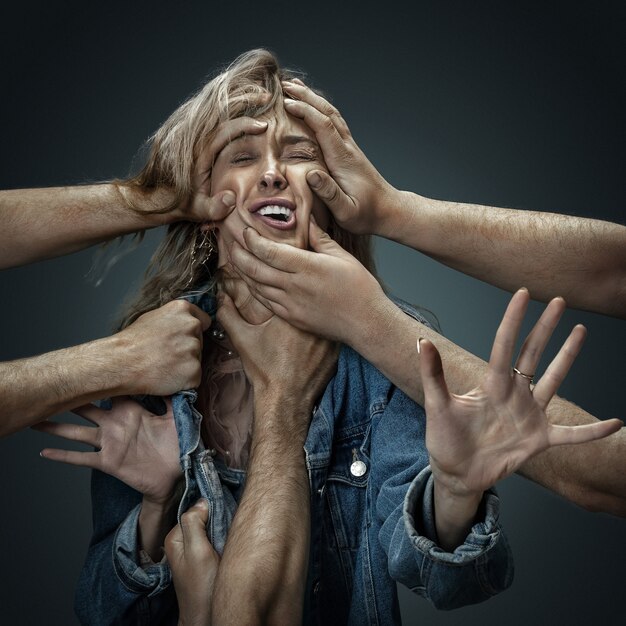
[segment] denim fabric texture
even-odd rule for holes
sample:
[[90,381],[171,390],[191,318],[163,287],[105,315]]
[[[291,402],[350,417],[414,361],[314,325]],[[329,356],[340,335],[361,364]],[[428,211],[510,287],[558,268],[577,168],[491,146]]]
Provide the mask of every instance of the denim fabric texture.
[[[425,442],[425,411],[392,384],[382,374],[349,347],[341,347],[336,374],[329,383],[313,416],[304,448],[311,492],[311,539],[303,624],[320,625],[348,624],[352,626],[401,624],[395,583],[399,581],[443,610],[483,601],[511,585],[514,567],[508,543],[498,524],[499,499],[492,490],[484,495],[477,520],[463,544],[450,554],[437,546],[433,510],[433,484]],[[92,625],[119,624],[177,624],[177,607],[167,562],[141,567],[136,529],[142,495],[111,477],[94,470],[92,477],[93,535],[76,593],[75,608],[81,623]],[[183,391],[172,398],[186,487],[179,509],[179,516],[201,496],[209,500],[208,538],[220,554],[223,550],[230,525],[245,484],[245,471],[228,469],[204,446],[200,436],[201,415],[193,407],[196,391]],[[189,298],[213,315],[216,301],[209,296]],[[397,301],[404,312],[424,322],[414,309]]]

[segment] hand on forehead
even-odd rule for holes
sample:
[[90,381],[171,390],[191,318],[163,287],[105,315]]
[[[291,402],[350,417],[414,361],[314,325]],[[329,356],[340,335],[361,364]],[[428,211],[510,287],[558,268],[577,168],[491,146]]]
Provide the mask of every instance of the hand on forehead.
[[224,152],[239,149],[243,146],[260,146],[272,141],[279,147],[300,144],[306,144],[319,151],[319,146],[314,134],[305,122],[289,115],[282,108],[255,119],[262,124],[266,124],[266,130],[261,133],[256,132],[252,133],[245,132],[232,137],[226,143],[222,142],[223,146],[218,152],[216,148],[216,141],[213,142],[211,151],[215,161]]
[[264,133],[267,129],[267,121],[248,117],[242,117],[224,122],[219,126],[216,134],[212,141],[204,145],[198,157],[194,173],[194,188],[199,189],[207,182],[207,178],[218,154],[235,138],[245,136],[252,136]]

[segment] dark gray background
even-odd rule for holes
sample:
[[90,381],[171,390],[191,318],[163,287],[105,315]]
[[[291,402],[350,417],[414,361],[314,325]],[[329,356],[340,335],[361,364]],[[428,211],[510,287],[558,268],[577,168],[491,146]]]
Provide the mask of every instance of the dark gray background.
[[[263,45],[277,52],[284,64],[307,70],[310,83],[326,91],[343,113],[361,147],[394,185],[438,198],[575,214],[624,222],[626,7],[622,2],[468,2],[359,3],[225,2],[130,3],[28,2],[0,11],[1,117],[0,188],[71,184],[125,175],[140,144],[208,74],[246,49]],[[517,560],[516,580],[511,590],[485,604],[449,613],[436,613],[426,602],[401,589],[405,624],[622,624],[626,553],[623,522],[605,515],[588,513],[517,477],[503,483],[504,519]],[[0,442],[4,506],[0,536],[3,563],[0,588],[0,623],[73,625],[72,593],[91,531],[87,470],[45,462],[37,454],[52,439],[29,430]],[[116,265],[98,289],[86,280],[94,251],[1,273],[2,302],[0,360],[18,358],[106,335],[122,299],[136,284],[158,235]],[[380,274],[397,295],[435,311],[448,337],[485,358],[508,295],[436,264],[417,253],[386,242],[377,243]],[[602,419],[622,415],[624,322],[595,315],[569,311],[559,332],[561,339],[578,320],[589,327],[589,342],[561,392]]]

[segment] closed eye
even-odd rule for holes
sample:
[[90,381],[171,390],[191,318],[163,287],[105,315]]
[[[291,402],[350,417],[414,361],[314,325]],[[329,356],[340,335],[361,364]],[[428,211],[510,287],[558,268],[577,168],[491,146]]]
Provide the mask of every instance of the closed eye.
[[284,156],[289,159],[306,160],[314,160],[318,157],[314,152],[302,150],[300,151],[296,151],[290,152]]
[[255,160],[255,156],[249,153],[236,153],[231,157],[230,162],[233,164],[240,164]]

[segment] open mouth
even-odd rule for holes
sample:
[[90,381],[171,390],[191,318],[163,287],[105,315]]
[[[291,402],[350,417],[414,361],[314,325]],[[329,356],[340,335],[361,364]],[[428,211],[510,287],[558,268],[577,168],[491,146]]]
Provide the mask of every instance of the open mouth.
[[292,202],[280,199],[272,200],[268,203],[252,209],[252,214],[269,226],[275,229],[284,230],[292,230],[296,225],[295,207]]
[[263,206],[260,210],[259,208],[258,214],[265,217],[282,222],[288,222],[290,219],[293,213],[291,209],[283,206],[273,205]]

